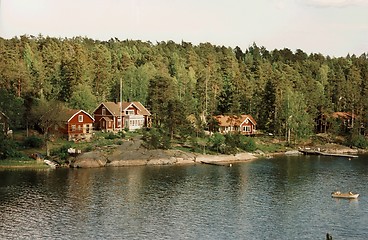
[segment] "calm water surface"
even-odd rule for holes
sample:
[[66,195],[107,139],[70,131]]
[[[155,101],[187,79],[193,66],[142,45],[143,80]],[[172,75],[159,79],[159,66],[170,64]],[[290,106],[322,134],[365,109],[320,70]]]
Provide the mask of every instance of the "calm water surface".
[[[246,163],[234,164],[232,168],[207,165],[140,167],[89,169],[22,170],[0,170],[0,239],[324,239],[327,232],[335,239],[368,239],[368,159],[366,155],[350,161],[345,158],[292,156],[269,159],[262,159]],[[330,193],[335,190],[355,191],[361,194],[358,200],[337,200],[330,197]]]

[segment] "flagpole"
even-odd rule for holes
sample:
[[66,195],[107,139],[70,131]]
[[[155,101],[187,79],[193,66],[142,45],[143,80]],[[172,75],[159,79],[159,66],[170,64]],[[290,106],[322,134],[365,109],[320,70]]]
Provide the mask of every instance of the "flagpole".
[[122,123],[123,125],[122,116],[122,78],[120,78],[120,131],[122,131]]

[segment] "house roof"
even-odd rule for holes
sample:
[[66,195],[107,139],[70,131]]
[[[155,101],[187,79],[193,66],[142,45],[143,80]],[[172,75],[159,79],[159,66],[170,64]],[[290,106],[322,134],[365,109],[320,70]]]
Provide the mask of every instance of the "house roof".
[[252,125],[256,125],[256,122],[251,115],[242,115],[238,116],[234,115],[234,116],[223,115],[219,115],[214,117],[218,122],[220,124],[218,125],[223,127],[232,126],[240,126],[248,119],[254,124]]
[[[134,105],[133,106],[138,109],[138,115],[151,115],[151,113],[139,102],[122,102],[122,107],[123,115],[125,115],[125,110],[127,110],[130,106]],[[113,102],[102,102],[95,111],[103,104],[111,114],[115,116],[119,116],[120,112],[120,102],[117,103]]]
[[332,112],[332,117],[334,118],[345,119],[349,119],[354,118],[355,120],[356,116],[356,115],[349,112],[334,112],[333,114]]
[[67,121],[68,122],[75,116],[81,112],[85,113],[87,115],[94,121],[94,119],[90,114],[83,110],[67,109],[66,109],[64,114],[62,118],[63,121]]
[[99,120],[102,121],[100,120],[105,120],[107,122],[112,122],[113,120],[111,118],[107,117],[103,117]]
[[139,113],[141,115],[148,115],[148,116],[152,114],[139,102],[133,102],[131,103],[138,107]]
[[103,102],[102,104],[106,107],[111,114],[115,116],[119,115],[120,109],[118,104],[114,102]]

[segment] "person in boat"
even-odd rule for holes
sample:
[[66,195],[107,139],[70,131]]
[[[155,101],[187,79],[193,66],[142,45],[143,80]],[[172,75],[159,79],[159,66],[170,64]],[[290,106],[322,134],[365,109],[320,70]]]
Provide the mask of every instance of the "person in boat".
[[353,195],[353,194],[350,190],[349,195]]

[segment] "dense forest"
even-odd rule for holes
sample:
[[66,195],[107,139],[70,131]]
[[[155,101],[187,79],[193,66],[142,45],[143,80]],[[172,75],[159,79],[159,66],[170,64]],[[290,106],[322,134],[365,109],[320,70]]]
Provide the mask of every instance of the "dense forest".
[[308,54],[299,49],[294,52],[289,49],[274,50],[270,51],[255,44],[246,49],[217,46],[207,43],[196,45],[186,42],[179,44],[171,41],[153,43],[140,41],[112,39],[108,41],[100,41],[79,37],[70,39],[45,37],[22,36],[9,39],[0,39],[0,110],[10,118],[13,129],[26,127],[28,116],[37,102],[41,100],[50,102],[57,101],[70,108],[83,109],[90,112],[102,101],[115,101],[119,99],[119,82],[123,81],[123,100],[141,101],[153,114],[155,126],[169,131],[171,136],[185,132],[200,132],[208,128],[211,116],[219,114],[251,114],[257,121],[257,128],[267,133],[299,139],[307,136],[316,131],[316,120],[320,116],[329,116],[333,112],[350,112],[357,116],[353,128],[346,134],[361,135],[368,120],[368,62],[366,54],[334,58],[317,54]]

